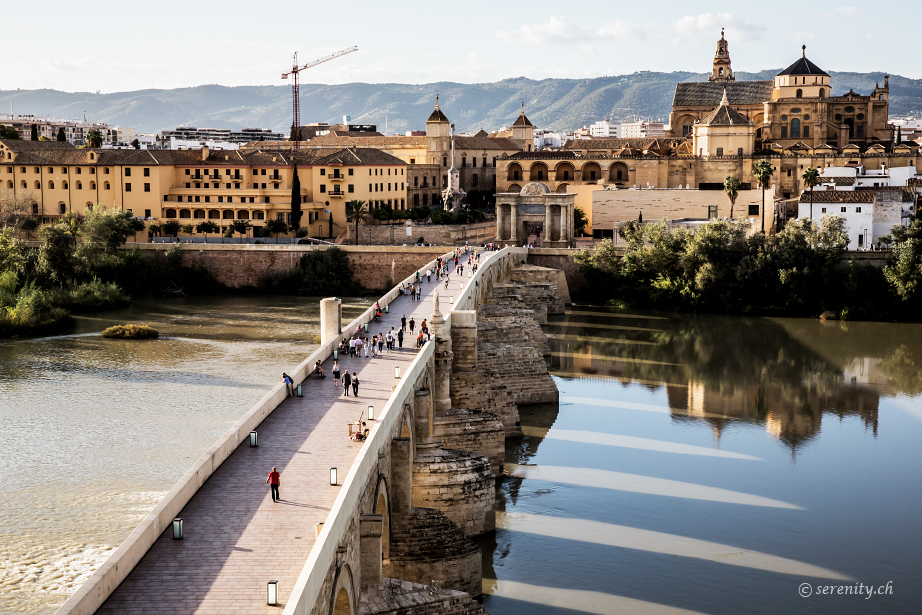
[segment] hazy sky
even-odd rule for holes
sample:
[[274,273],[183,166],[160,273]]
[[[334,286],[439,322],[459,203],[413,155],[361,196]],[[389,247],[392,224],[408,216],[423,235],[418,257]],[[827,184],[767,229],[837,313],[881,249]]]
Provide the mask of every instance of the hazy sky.
[[4,66],[0,74],[0,90],[46,88],[70,91],[117,91],[202,85],[283,85],[279,75],[290,67],[294,50],[303,63],[356,44],[360,51],[304,72],[301,82],[488,82],[510,77],[591,77],[639,71],[709,70],[721,26],[726,27],[734,71],[786,67],[800,55],[800,45],[806,42],[808,57],[825,70],[888,72],[914,78],[922,77],[913,27],[921,10],[917,2],[889,0],[857,3],[791,1],[755,2],[649,1],[645,2],[453,1],[244,2],[236,0],[213,2],[163,0],[157,3],[91,0],[84,2],[46,0],[40,4],[4,2]]

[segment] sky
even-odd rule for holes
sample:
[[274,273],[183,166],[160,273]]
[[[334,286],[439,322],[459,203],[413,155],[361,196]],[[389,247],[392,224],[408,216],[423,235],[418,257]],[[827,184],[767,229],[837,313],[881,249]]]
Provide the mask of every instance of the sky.
[[4,3],[4,22],[19,25],[4,32],[4,68],[0,75],[0,90],[49,88],[67,91],[111,92],[204,85],[285,85],[279,75],[291,68],[295,50],[302,64],[357,44],[359,51],[304,71],[301,82],[332,84],[354,82],[386,83],[489,82],[513,77],[544,78],[586,78],[643,71],[709,71],[721,27],[725,27],[734,70],[751,72],[791,65],[806,43],[808,57],[826,71],[880,71],[922,79],[913,30],[897,28],[902,18],[911,24],[919,6],[908,0],[882,0],[874,3],[805,1],[742,2],[672,1],[623,2],[497,1],[378,1],[266,3],[232,0],[213,2],[162,0],[156,3],[101,0],[74,1],[45,0],[39,9],[29,3]]

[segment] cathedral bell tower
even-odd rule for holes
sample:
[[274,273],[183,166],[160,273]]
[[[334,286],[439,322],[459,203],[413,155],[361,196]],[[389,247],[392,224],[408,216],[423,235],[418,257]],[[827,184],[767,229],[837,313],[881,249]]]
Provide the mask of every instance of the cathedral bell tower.
[[721,37],[718,42],[713,64],[712,74],[709,78],[709,81],[735,81],[732,71],[730,58],[728,50],[728,44],[724,37],[724,31],[722,28]]

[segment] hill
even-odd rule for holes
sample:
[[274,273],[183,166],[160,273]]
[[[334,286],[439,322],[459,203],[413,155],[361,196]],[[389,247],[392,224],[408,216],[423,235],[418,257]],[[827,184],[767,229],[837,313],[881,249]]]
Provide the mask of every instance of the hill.
[[[634,74],[584,79],[555,79],[533,80],[521,77],[491,83],[469,84],[442,82],[417,85],[352,83],[340,85],[303,84],[301,91],[301,115],[303,121],[340,122],[343,115],[351,115],[353,123],[377,124],[383,132],[386,123],[389,134],[413,129],[421,130],[432,109],[436,92],[440,95],[441,106],[460,131],[492,130],[513,122],[524,100],[527,114],[536,126],[568,131],[607,117],[625,121],[633,116],[668,119],[676,81],[705,81],[708,75],[685,72],[639,72]],[[49,90],[0,90],[0,109],[7,109],[12,102],[16,112],[63,118],[86,117],[149,132],[183,126],[231,128],[260,127],[288,132],[291,121],[290,86],[203,86],[165,90],[155,89],[103,94]],[[890,111],[893,116],[922,114],[922,81],[893,76],[890,80]],[[852,90],[868,94],[877,82],[883,82],[883,73],[832,73],[836,95]],[[769,70],[758,73],[736,73],[739,79],[770,79],[778,70]]]

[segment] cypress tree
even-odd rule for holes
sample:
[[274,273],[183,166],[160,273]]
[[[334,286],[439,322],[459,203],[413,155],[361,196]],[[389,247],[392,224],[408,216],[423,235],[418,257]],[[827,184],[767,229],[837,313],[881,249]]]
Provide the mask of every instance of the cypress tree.
[[60,127],[58,132],[57,135],[57,139],[55,139],[59,142],[66,142],[66,137],[65,132],[63,127]]
[[291,227],[296,230],[296,229],[300,228],[300,222],[302,215],[301,205],[300,182],[297,170],[296,163],[293,166],[293,175],[291,197]]
[[34,141],[38,141],[39,139],[37,127],[37,125],[33,124],[31,126],[31,140]]

